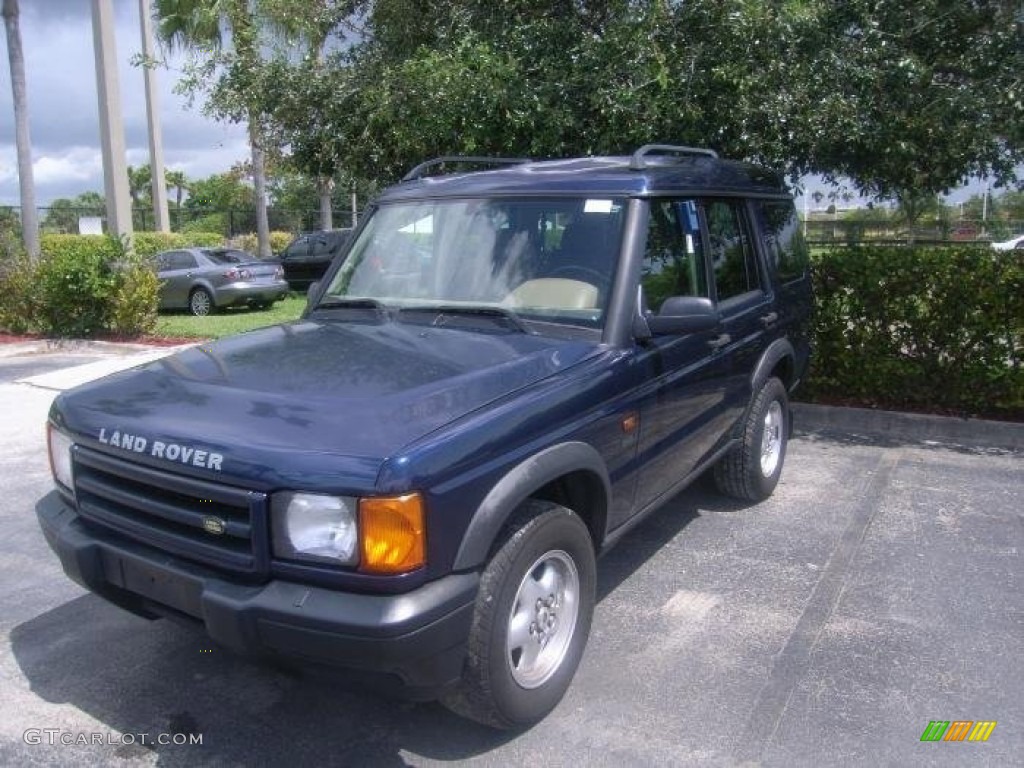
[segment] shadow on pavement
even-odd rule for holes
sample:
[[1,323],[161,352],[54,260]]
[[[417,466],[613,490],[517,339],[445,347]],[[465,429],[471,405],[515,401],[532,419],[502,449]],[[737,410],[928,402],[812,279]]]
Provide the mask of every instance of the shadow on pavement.
[[[402,752],[442,761],[461,760],[486,753],[516,738],[516,733],[497,732],[456,717],[437,703],[417,704],[382,697],[321,676],[296,673],[248,661],[218,647],[201,632],[166,621],[149,622],[126,613],[93,595],[82,596],[15,627],[10,635],[13,654],[35,693],[51,703],[67,703],[120,733],[202,733],[202,746],[150,746],[161,765],[282,763],[315,761],[336,765],[406,765]],[[628,533],[598,564],[598,600],[604,599],[705,510],[741,508],[719,498],[704,478]],[[147,748],[119,746],[117,757],[145,756]]]

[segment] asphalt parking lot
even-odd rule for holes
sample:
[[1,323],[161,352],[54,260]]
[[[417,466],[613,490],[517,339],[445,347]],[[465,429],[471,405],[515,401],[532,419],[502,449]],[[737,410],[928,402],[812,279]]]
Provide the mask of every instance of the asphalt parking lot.
[[[522,734],[496,733],[458,719],[437,705],[396,702],[237,659],[185,627],[135,618],[82,591],[65,577],[35,524],[34,504],[50,487],[42,427],[50,400],[61,387],[145,358],[86,350],[87,367],[78,353],[61,363],[0,358],[0,465],[6,502],[0,511],[4,532],[0,544],[0,765],[274,765],[287,762],[332,765],[543,765],[547,766],[698,765],[1019,765],[1024,749],[1024,568],[1024,454],[1007,451],[834,433],[798,434],[791,444],[781,485],[770,501],[753,507],[736,506],[700,482],[632,533],[599,564],[599,601],[587,653],[567,697],[548,719]],[[932,720],[997,721],[988,742],[920,742]],[[201,737],[202,744],[155,744],[161,733]]]

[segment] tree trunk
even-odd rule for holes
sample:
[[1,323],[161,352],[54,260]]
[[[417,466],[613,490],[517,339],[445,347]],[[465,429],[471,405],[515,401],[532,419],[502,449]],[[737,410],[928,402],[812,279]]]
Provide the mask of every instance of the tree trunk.
[[332,178],[324,176],[319,176],[317,182],[320,210],[320,225],[322,230],[329,230],[333,228],[332,193],[335,185]]
[[267,210],[266,195],[265,156],[255,129],[250,121],[250,137],[252,153],[252,167],[254,186],[256,214],[257,242],[257,257],[261,259],[269,259],[273,256],[270,244],[268,214]]
[[20,191],[20,204],[23,241],[30,258],[34,260],[40,255],[38,220],[35,197],[24,59],[19,23],[19,9],[18,0],[3,0],[2,13],[5,25],[9,58],[16,130],[16,141]]

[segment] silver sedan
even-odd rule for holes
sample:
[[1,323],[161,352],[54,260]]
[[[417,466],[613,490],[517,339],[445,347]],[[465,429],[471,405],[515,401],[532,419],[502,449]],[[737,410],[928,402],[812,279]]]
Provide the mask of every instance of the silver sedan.
[[167,251],[157,254],[155,260],[160,282],[159,309],[187,309],[194,315],[200,316],[209,314],[220,308],[239,305],[251,305],[265,309],[288,294],[288,285],[284,278],[281,264],[273,261],[261,261],[245,251],[227,248],[186,248]]

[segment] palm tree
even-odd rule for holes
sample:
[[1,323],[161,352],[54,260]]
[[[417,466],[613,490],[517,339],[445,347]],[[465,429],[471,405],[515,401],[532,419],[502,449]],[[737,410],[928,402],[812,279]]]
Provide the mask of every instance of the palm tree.
[[127,171],[129,186],[129,191],[132,201],[133,207],[137,208],[141,206],[143,201],[142,199],[151,184],[151,171],[149,163],[138,167],[129,165]]
[[[230,38],[236,64],[242,70],[255,71],[259,63],[258,22],[248,0],[156,0],[155,9],[158,22],[158,35],[167,45],[191,48],[221,48],[226,38]],[[251,102],[246,108],[252,157],[252,169],[255,192],[258,256],[262,258],[270,258],[271,254],[266,198],[266,178],[265,157],[258,109]]]
[[19,23],[20,8],[17,0],[3,0],[2,13],[6,30],[8,52],[10,67],[16,130],[17,159],[19,174],[21,218],[24,245],[31,259],[36,259],[40,254],[38,219],[36,206],[28,115],[28,106],[24,60]]
[[186,176],[183,171],[173,170],[165,170],[165,182],[167,187],[175,190],[175,204],[176,210],[180,210],[182,203],[183,194],[188,190],[188,181]]

